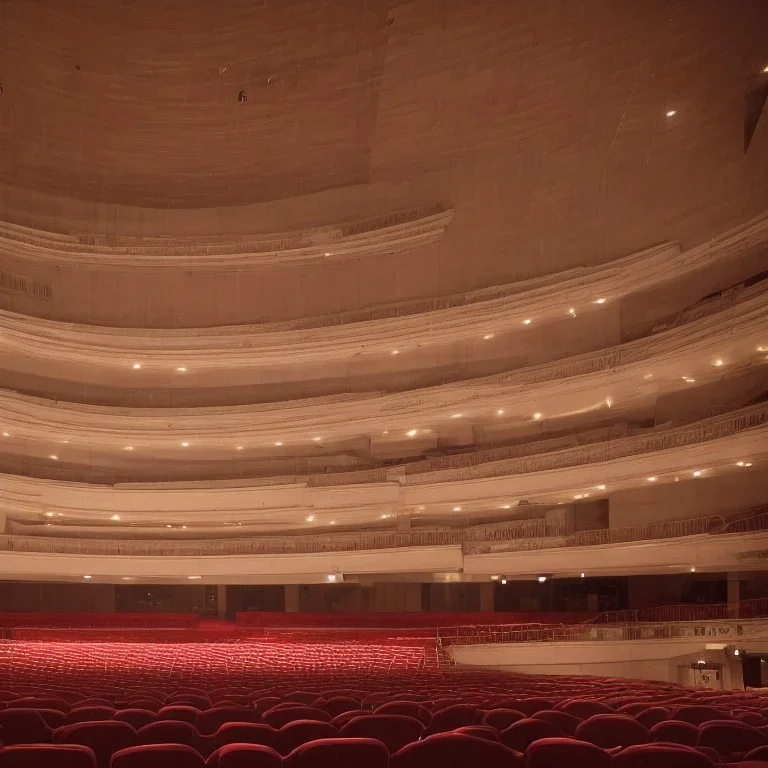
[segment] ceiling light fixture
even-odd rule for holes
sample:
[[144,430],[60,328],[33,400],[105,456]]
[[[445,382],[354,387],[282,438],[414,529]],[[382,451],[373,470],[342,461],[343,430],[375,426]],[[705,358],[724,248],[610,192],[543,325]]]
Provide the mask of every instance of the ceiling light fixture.
[[59,459],[60,458],[56,455],[50,455],[49,458],[54,461],[58,461]]
[[336,525],[336,521],[335,520],[331,520],[329,524],[332,525],[330,526]]
[[496,412],[497,415],[499,416],[504,415],[504,409],[498,409]]
[[273,444],[277,447],[279,447],[283,446],[283,442],[281,441],[277,441]]
[[538,576],[538,582],[541,583],[545,583],[547,580],[547,576],[543,575],[539,575],[541,576]]
[[315,521],[316,519],[317,518],[313,515],[310,515],[306,517],[306,522],[311,523]]
[[187,441],[183,441],[185,442],[181,442],[181,446],[187,448],[185,447],[189,447],[190,443]]
[[202,578],[201,576],[197,575],[193,575],[191,576],[187,576],[188,580],[201,580]]
[[501,509],[510,509],[511,507],[511,505],[509,504],[505,504],[501,506]]
[[496,334],[492,333],[487,333],[489,334],[484,335],[483,339],[486,340],[490,340],[494,338]]
[[702,476],[702,471],[700,470],[696,470],[692,472],[693,477],[697,478]]
[[130,452],[134,450],[133,446],[128,445],[130,446],[124,446],[124,450]]
[[82,577],[86,580],[91,580],[92,578],[92,576],[90,575],[85,575]]
[[575,308],[570,308],[568,311],[568,312],[571,316],[575,316],[576,315],[576,311]]
[[643,378],[646,380],[649,380],[653,378],[653,373],[646,373]]
[[141,363],[134,363],[132,367],[133,367],[134,370],[138,370],[142,367]]
[[120,519],[120,515],[118,514],[114,514],[116,515],[112,515],[110,519],[113,521],[119,521]]
[[722,367],[724,364],[724,360],[719,358],[715,360],[714,360],[712,364],[716,367]]
[[337,578],[336,574],[330,573],[332,574],[328,574],[327,578],[328,582],[332,582],[330,583],[336,582]]
[[596,485],[596,489],[600,491],[604,491],[606,490],[606,486],[605,484],[601,484],[597,486]]
[[606,300],[605,298],[600,298],[596,300],[593,302],[596,304],[603,304],[607,301]]
[[399,354],[399,350],[397,349],[391,351],[391,355],[394,356]]
[[187,372],[188,369],[185,367],[181,366],[176,368],[177,372],[183,373]]
[[460,506],[455,506],[452,511],[455,512],[460,512],[462,511],[462,507]]
[[750,467],[752,466],[752,462],[746,462],[745,465],[745,467]]
[[537,412],[532,415],[533,420],[535,421],[539,421],[543,418],[543,414],[539,412]]
[[691,573],[695,573],[696,572],[696,568],[695,567],[691,567],[690,570]]
[[237,447],[236,445],[236,451],[241,451],[243,450],[243,446],[242,445],[238,445]]
[[676,110],[669,110],[665,112],[667,118],[670,118],[676,115]]
[[382,520],[383,519],[388,519],[392,517],[392,514],[386,513],[385,513],[380,516]]
[[455,413],[450,416],[451,419],[457,419],[462,417],[464,415],[461,413]]
[[4,431],[3,433],[2,431],[2,436],[5,437],[10,437],[10,435],[9,433]]
[[408,437],[412,438],[412,437],[416,436],[418,430],[414,429],[411,429],[406,433]]
[[507,583],[507,579],[505,578],[501,578],[500,582],[502,585],[506,585]]
[[532,323],[532,319],[528,318],[523,321],[524,326],[525,325],[529,325]]
[[655,476],[652,476],[647,478],[648,482],[655,482],[659,479]]
[[492,575],[491,578],[492,581],[498,581],[500,577],[497,575]]
[[614,402],[613,398],[609,396],[610,397],[607,397],[605,401],[606,405],[608,408],[612,408]]
[[580,577],[581,579],[585,578],[585,572],[581,572]]
[[[317,443],[321,442],[323,438],[321,436],[317,436],[313,438],[313,442]],[[386,435],[386,432],[385,433]]]

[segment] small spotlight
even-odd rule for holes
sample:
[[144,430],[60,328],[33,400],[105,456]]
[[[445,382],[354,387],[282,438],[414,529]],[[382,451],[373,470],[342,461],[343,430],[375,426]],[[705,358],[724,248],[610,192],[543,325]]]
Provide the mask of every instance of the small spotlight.
[[399,350],[397,349],[393,349],[390,354],[393,356],[395,356],[399,354]]
[[538,577],[538,582],[541,583],[545,583],[547,580],[547,576],[542,575]]
[[690,570],[691,573],[695,573],[696,572],[696,568],[695,567],[691,567]]
[[312,523],[313,522],[317,519],[316,518],[314,515],[310,515],[306,517],[306,522]]
[[504,415],[504,409],[497,409],[496,414],[496,415],[500,416]]
[[596,304],[603,304],[607,301],[606,300],[605,298],[600,298],[596,300],[593,302]]
[[595,488],[600,491],[605,491],[606,489],[606,485],[602,484],[599,485]]
[[330,583],[336,582],[337,578],[336,574],[328,574],[327,578],[328,582],[332,582]]
[[236,451],[241,451],[243,450],[243,446],[242,445],[238,445],[237,447],[236,445]]
[[724,361],[725,360],[717,358],[719,359],[714,360],[712,364],[716,367],[720,367],[724,366]]
[[498,581],[500,577],[497,575],[492,575],[491,578],[492,581]]
[[460,512],[462,511],[462,507],[460,506],[455,506],[452,511],[456,512]]
[[702,471],[700,470],[696,470],[692,472],[693,477],[698,478],[702,476]]
[[741,651],[738,649],[734,649],[733,651],[733,655],[738,657],[739,656],[741,655]]
[[181,366],[176,368],[177,372],[183,373],[187,372],[188,369],[185,367]]
[[111,515],[111,520],[114,521],[119,521],[120,519],[120,515],[116,514],[112,516]]
[[585,572],[581,572],[580,577],[581,579],[585,578]]
[[655,482],[659,479],[655,476],[650,476],[652,477],[648,477],[647,480],[649,482]]
[[192,575],[187,577],[189,581],[190,580],[201,580],[202,578],[201,576],[197,575]]
[[483,339],[486,340],[490,340],[494,338],[495,336],[495,334],[491,333],[484,335]]
[[455,419],[462,418],[463,414],[461,413],[455,413],[450,416],[451,419]]
[[535,421],[539,421],[543,418],[543,414],[539,412],[537,412],[532,415],[533,420]]
[[318,436],[317,436],[313,438],[313,442],[318,443],[322,441],[322,437]]
[[90,575],[85,575],[82,577],[86,580],[91,580],[92,578],[92,576]]
[[417,430],[415,429],[410,429],[406,434],[407,436],[411,438],[416,436],[417,432]]
[[124,449],[126,451],[131,452],[134,450],[133,446],[132,446],[128,445],[130,446],[125,446]]
[[506,585],[507,583],[507,579],[503,577],[500,581],[501,585]]
[[283,446],[283,442],[281,441],[277,441],[273,444],[277,447],[279,447]]
[[676,115],[676,110],[669,110],[665,113],[667,118],[670,118]]
[[53,454],[49,456],[49,460],[50,459],[54,461],[58,461],[59,459],[60,458],[56,455],[53,455]]
[[139,362],[135,363],[132,366],[134,370],[138,370],[142,367],[141,363],[137,363]]
[[523,321],[523,324],[526,325],[526,326],[531,324],[532,323],[532,319],[528,318]]

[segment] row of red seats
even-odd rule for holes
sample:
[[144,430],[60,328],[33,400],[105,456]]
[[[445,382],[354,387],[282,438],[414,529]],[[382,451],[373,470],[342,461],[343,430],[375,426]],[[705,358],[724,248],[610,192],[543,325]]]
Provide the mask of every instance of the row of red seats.
[[62,613],[28,612],[0,612],[0,627],[83,628],[197,628],[201,622],[198,614],[188,613],[102,613],[84,612]]

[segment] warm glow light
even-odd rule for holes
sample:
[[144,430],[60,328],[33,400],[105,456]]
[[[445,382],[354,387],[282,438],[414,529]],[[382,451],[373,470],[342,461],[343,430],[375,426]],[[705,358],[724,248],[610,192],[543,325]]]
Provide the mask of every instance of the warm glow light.
[[134,363],[132,367],[135,370],[141,369],[142,366],[141,363]]
[[695,478],[701,477],[702,473],[702,471],[700,470],[697,470],[693,471],[693,477],[697,477]]
[[573,316],[575,316],[576,312],[575,308],[570,308],[568,311],[569,314]]
[[453,413],[450,418],[452,419],[456,419],[461,418],[463,414],[461,413]]
[[758,352],[764,352],[768,351],[768,347],[762,346],[758,346],[757,349]]
[[653,378],[653,373],[648,373],[644,375],[644,379],[647,380],[649,380]]
[[539,583],[543,583],[547,581],[547,576],[546,576],[543,575],[538,577],[538,581]]
[[491,578],[492,581],[498,581],[500,577],[497,575],[492,575]]
[[580,576],[581,578],[585,578],[585,572],[581,572]]
[[120,515],[116,514],[111,516],[111,520],[114,521],[119,521],[120,519]]
[[381,519],[388,519],[392,517],[392,514],[391,514],[386,513],[381,515]]
[[336,521],[335,520],[331,520],[329,524],[333,526],[334,525],[336,525]]
[[93,579],[92,578],[92,576],[90,575],[84,575],[83,578],[87,580]]
[[182,373],[187,372],[187,368],[182,366],[183,367],[177,367],[176,369],[177,371]]
[[752,462],[746,462],[745,465],[745,467],[750,467],[752,466]]
[[502,585],[506,585],[507,584],[507,580],[506,578],[502,578],[500,581],[500,582]]
[[4,431],[3,433],[2,431],[2,436],[5,437],[9,437],[10,435],[9,433]]
[[605,491],[606,490],[606,486],[605,484],[601,484],[597,486],[596,485],[596,489],[601,491]]
[[[317,436],[313,438],[313,442],[315,442],[317,443],[322,441],[322,437],[318,436]],[[385,433],[386,435],[386,432]]]
[[768,73],[768,65],[764,67],[762,71],[764,73]]
[[236,451],[241,451],[243,450],[243,446],[242,445],[238,445],[237,447],[236,445]]
[[278,441],[273,444],[278,447],[283,446],[283,442],[282,441]]
[[594,301],[595,304],[604,304],[606,301],[606,299],[604,298],[600,298]]
[[745,462],[744,461],[740,461],[735,464],[740,467],[744,467],[745,466]]
[[501,506],[501,509],[510,509],[511,507],[511,505],[507,504]]
[[612,397],[607,397],[605,401],[607,407],[610,408],[613,406],[614,401]]
[[542,419],[543,417],[542,413],[538,412],[537,412],[532,415],[533,420],[538,421]]
[[658,478],[656,476],[652,476],[647,478],[648,482],[656,482]]
[[734,649],[733,654],[735,656],[740,656],[740,650],[738,649]]
[[125,451],[129,451],[130,452],[134,450],[133,446],[125,446],[124,449]]
[[458,512],[462,511],[462,507],[460,506],[457,506],[453,507],[453,509],[454,512]]
[[724,360],[717,358],[719,359],[714,360],[712,364],[716,367],[722,367],[724,364]]
[[504,415],[504,409],[498,409],[496,412],[497,415],[499,416]]
[[182,448],[183,447],[189,447],[190,443],[186,441],[185,441],[181,443]]
[[483,339],[485,340],[489,340],[494,338],[495,336],[495,334],[491,333],[484,335]]
[[417,430],[415,429],[411,429],[406,433],[408,437],[412,437],[416,436],[417,432]]
[[201,580],[202,577],[198,575],[193,575],[195,576],[188,576],[187,578],[190,580]]
[[54,517],[54,513],[49,511],[49,512],[44,513],[44,516],[50,518]]
[[314,515],[310,515],[306,517],[306,522],[308,522],[310,523],[315,521],[316,517]]
[[330,583],[336,582],[337,578],[336,574],[328,574],[327,578],[328,582],[332,582]]
[[529,325],[532,323],[532,319],[528,318],[529,319],[525,319],[523,322],[524,325]]
[[666,113],[666,117],[670,118],[676,115],[676,110],[668,110]]
[[689,571],[693,573],[696,572],[696,568],[695,567],[691,567]]
[[393,355],[394,356],[399,354],[399,350],[396,349],[391,351],[391,355]]
[[48,457],[52,460],[56,461],[60,458],[56,455],[51,455]]

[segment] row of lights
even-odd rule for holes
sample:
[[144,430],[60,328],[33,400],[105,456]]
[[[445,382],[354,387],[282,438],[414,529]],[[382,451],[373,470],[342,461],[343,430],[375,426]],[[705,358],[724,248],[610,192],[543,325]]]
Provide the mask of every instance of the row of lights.
[[[753,466],[752,461],[741,460],[735,463],[735,466],[743,468],[748,468]],[[707,470],[696,469],[691,472],[692,477],[697,478],[701,478]],[[659,476],[648,476],[647,482],[655,483],[659,480]],[[679,475],[674,478],[674,482],[679,482]]]

